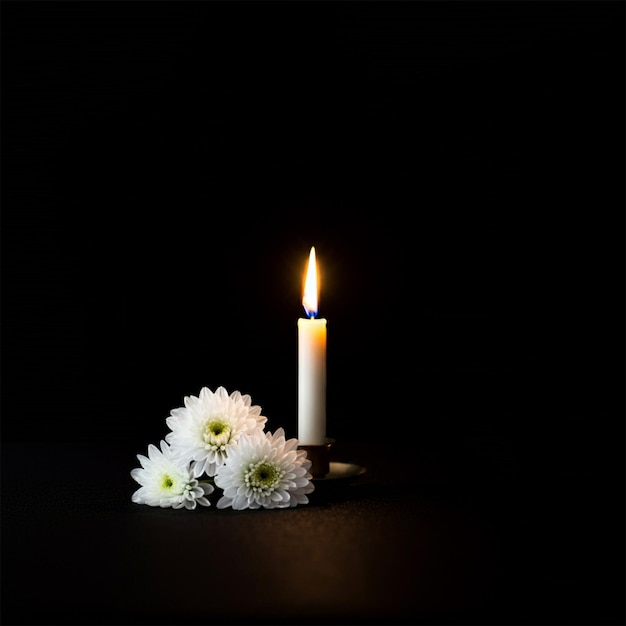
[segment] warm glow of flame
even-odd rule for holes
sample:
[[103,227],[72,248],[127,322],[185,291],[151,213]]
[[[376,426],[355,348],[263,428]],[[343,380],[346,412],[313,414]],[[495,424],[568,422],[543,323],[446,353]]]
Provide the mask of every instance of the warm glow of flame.
[[305,281],[304,286],[304,291],[302,301],[303,306],[308,316],[312,318],[316,316],[318,309],[318,283],[317,268],[315,252],[315,248],[311,247]]

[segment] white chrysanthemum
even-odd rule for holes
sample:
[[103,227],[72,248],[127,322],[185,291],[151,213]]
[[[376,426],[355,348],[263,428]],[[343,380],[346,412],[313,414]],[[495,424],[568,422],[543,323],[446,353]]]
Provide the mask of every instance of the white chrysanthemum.
[[199,504],[205,506],[210,506],[210,501],[205,497],[214,491],[213,485],[206,483],[200,483],[194,475],[194,463],[173,459],[170,447],[163,439],[160,443],[160,450],[153,444],[148,445],[148,457],[138,453],[137,457],[141,464],[142,468],[134,468],[131,472],[132,478],[142,486],[132,494],[132,502],[154,506],[193,509]]
[[218,387],[214,393],[205,386],[200,392],[199,397],[189,396],[184,398],[184,407],[173,409],[166,422],[171,431],[165,438],[172,448],[177,457],[195,461],[195,476],[200,477],[204,472],[209,476],[215,475],[217,468],[225,462],[232,448],[236,446],[242,434],[256,431],[263,432],[267,418],[261,415],[261,406],[251,405],[251,397],[236,391],[229,395],[223,387]]
[[306,451],[297,449],[298,439],[285,440],[284,429],[278,428],[274,434],[257,431],[240,437],[238,446],[231,450],[224,464],[218,468],[215,477],[215,484],[223,490],[223,496],[217,503],[217,508],[222,509],[230,507],[237,510],[267,508],[286,508],[308,503],[307,495],[315,489],[310,471],[311,461],[307,457]]

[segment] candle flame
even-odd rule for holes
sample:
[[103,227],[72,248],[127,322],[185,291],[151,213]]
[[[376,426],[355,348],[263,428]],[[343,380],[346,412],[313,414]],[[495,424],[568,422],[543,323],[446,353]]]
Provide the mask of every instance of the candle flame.
[[316,261],[315,248],[311,247],[305,281],[302,302],[305,311],[310,318],[314,318],[318,311],[318,286],[317,265]]

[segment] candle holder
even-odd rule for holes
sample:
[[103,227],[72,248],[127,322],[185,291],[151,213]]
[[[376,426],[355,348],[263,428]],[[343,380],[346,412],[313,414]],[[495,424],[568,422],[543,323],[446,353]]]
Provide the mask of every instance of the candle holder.
[[324,478],[330,472],[330,449],[336,440],[327,438],[325,444],[311,445],[299,445],[298,447],[306,451],[307,452],[307,456],[312,463],[310,471],[314,479]]
[[314,483],[327,482],[343,482],[355,479],[365,473],[366,468],[357,464],[341,462],[330,461],[330,451],[335,442],[333,438],[326,438],[326,443],[317,445],[298,445],[299,449],[306,450],[308,457],[312,463],[310,470]]

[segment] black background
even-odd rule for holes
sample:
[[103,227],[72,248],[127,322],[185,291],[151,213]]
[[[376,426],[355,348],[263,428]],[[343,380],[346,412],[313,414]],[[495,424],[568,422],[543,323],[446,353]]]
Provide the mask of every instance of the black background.
[[[321,272],[320,316],[328,319],[328,435],[342,441],[380,443],[381,447],[439,452],[446,463],[471,474],[481,462],[497,473],[514,472],[541,482],[547,475],[571,482],[596,475],[612,509],[609,524],[623,520],[624,2],[4,2],[2,8],[2,437],[5,442],[107,443],[144,449],[165,435],[165,416],[205,386],[250,394],[273,430],[279,426],[297,437],[297,318],[302,316],[301,283],[310,247],[315,245]],[[486,442],[478,455],[468,442]]]
[[296,319],[301,316],[301,282],[310,246],[315,244],[321,269],[320,315],[328,319],[328,436],[392,442],[409,430],[426,446],[483,433],[504,435],[519,448],[576,465],[592,447],[612,446],[624,423],[611,395],[623,383],[623,39],[623,3],[402,3],[4,2],[3,7],[2,424],[4,440],[152,440],[162,436],[166,414],[204,386],[248,392],[270,421],[296,437],[297,377]]
[[[272,428],[282,425],[295,437],[297,380],[296,320],[303,315],[300,289],[310,245],[316,246],[323,284],[319,315],[328,318],[328,436],[385,440],[413,427],[424,437],[494,429],[530,443],[606,445],[606,434],[624,415],[607,412],[611,385],[622,382],[623,282],[621,278],[623,226],[623,3],[402,3],[4,2],[3,11],[2,401],[4,438],[24,440],[161,437],[164,416],[203,386],[241,390],[262,406]],[[601,440],[592,439],[601,421]]]

